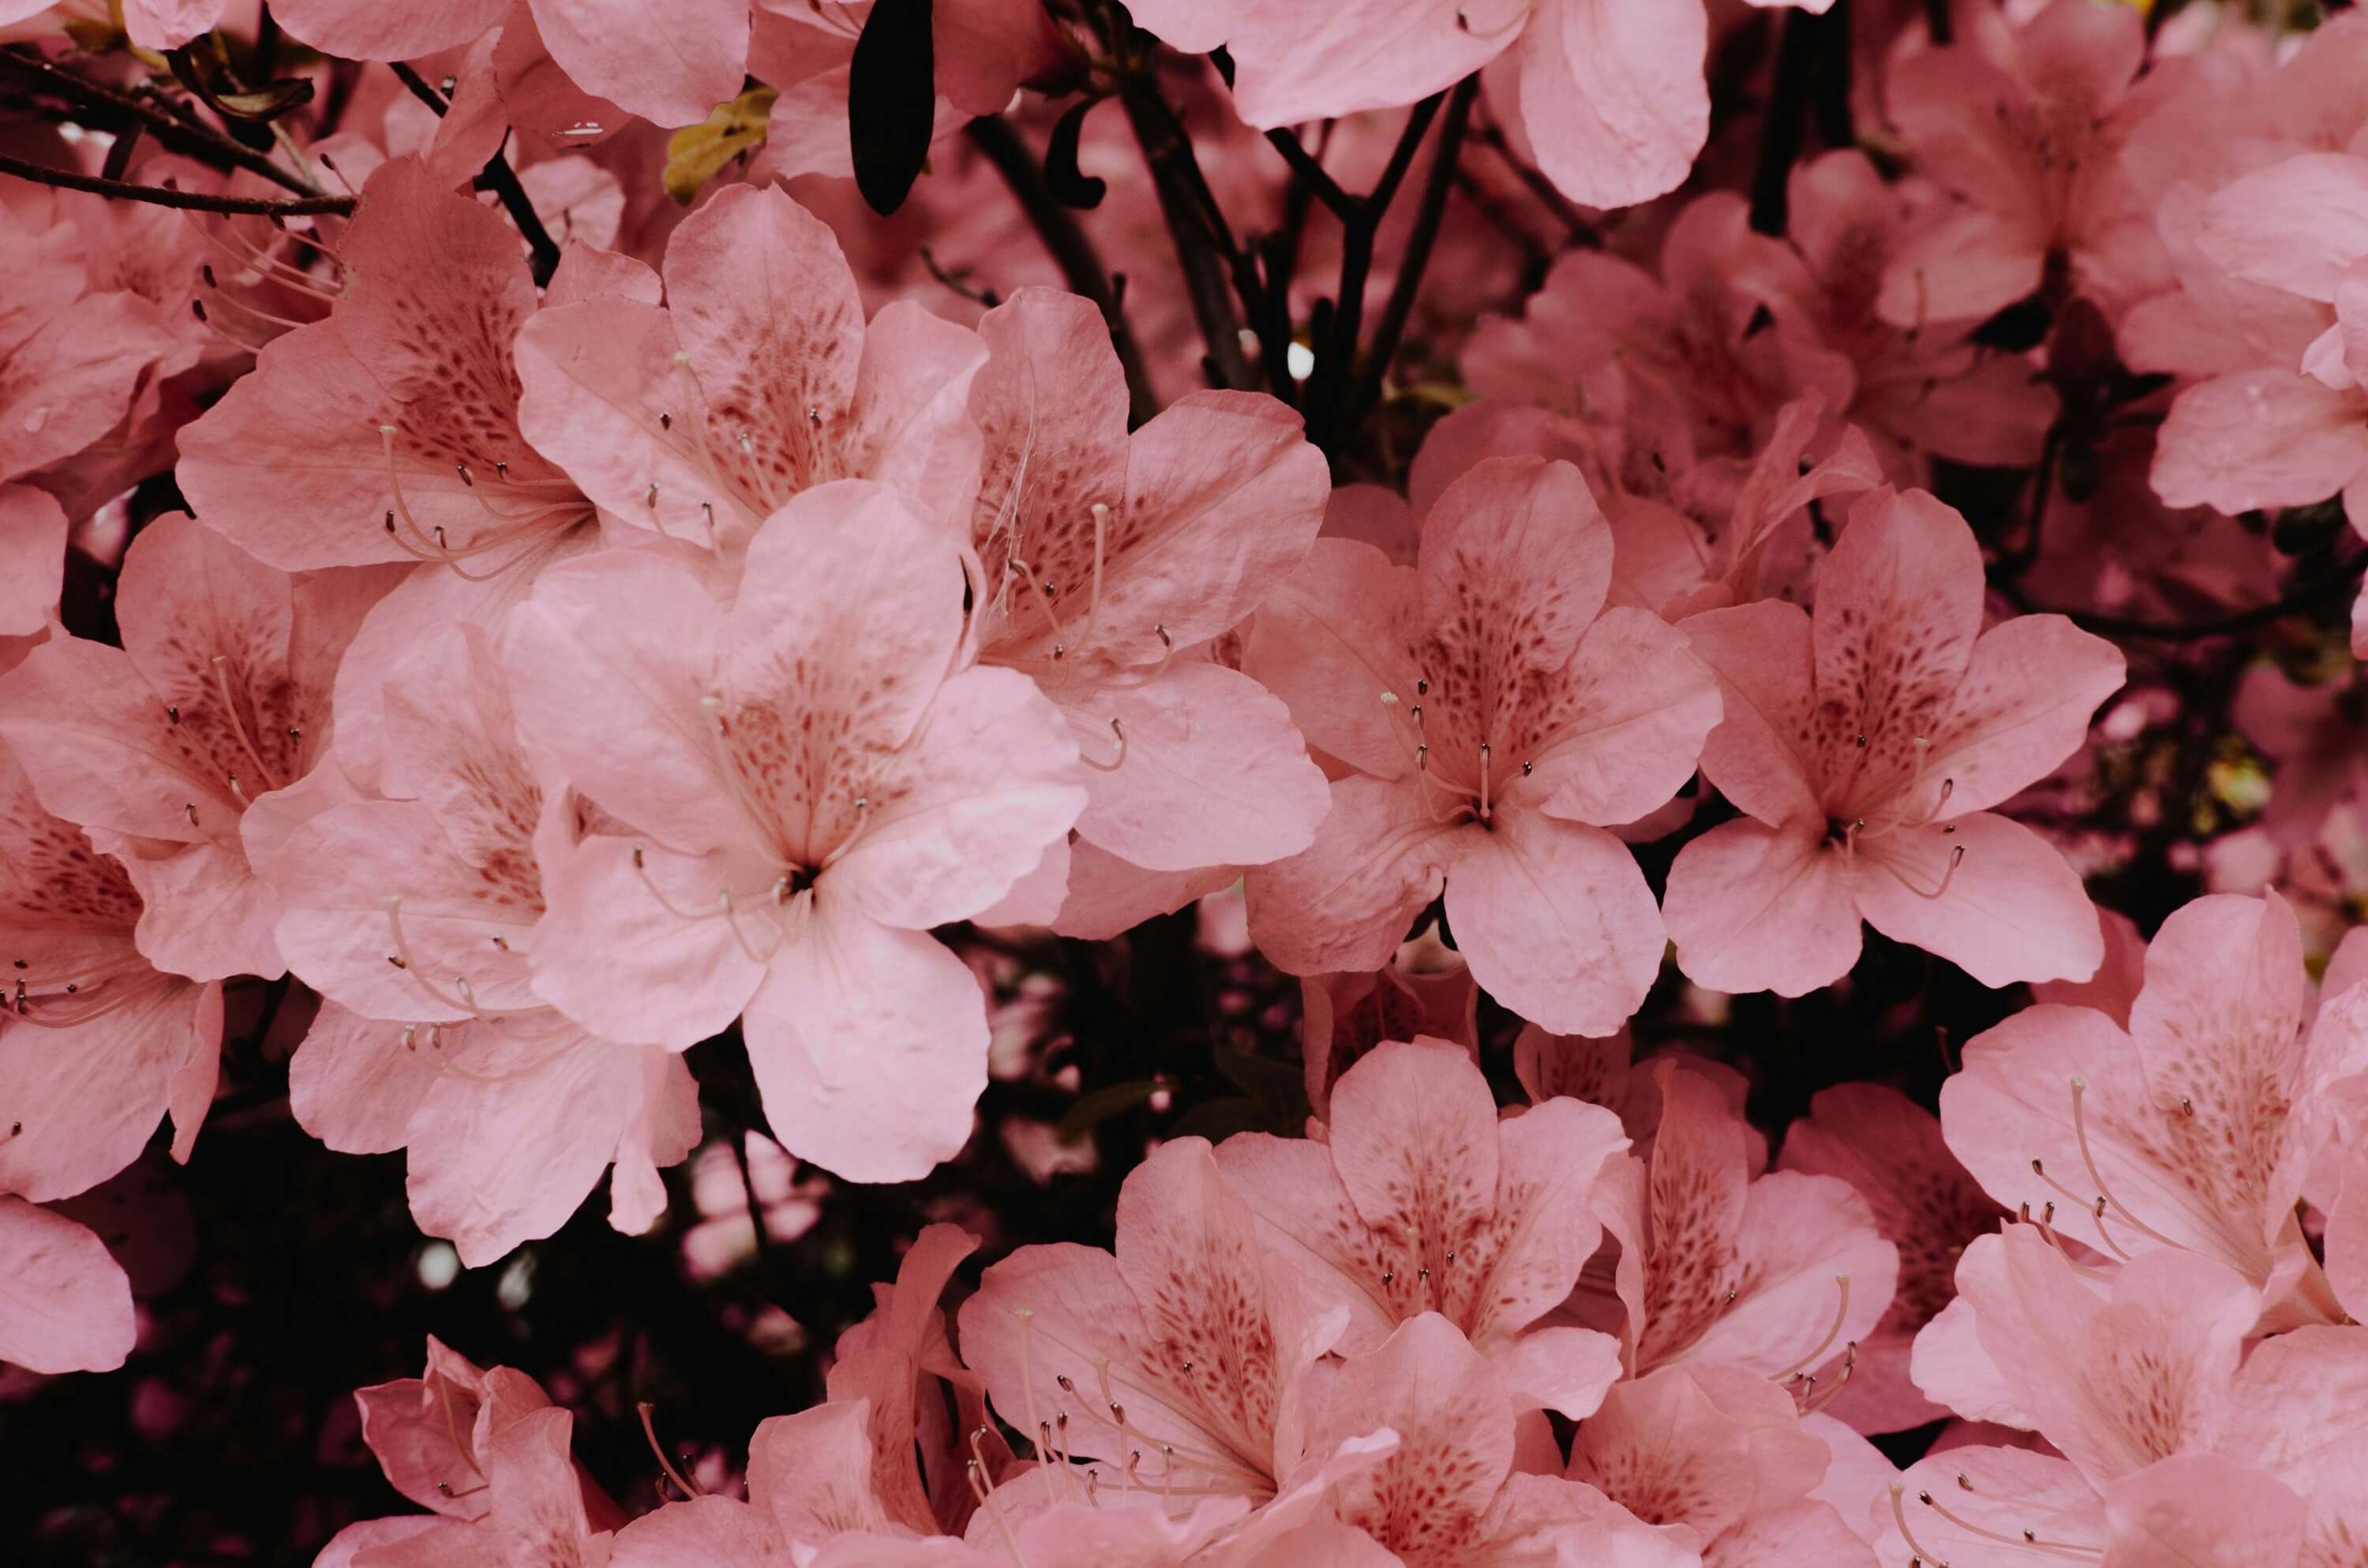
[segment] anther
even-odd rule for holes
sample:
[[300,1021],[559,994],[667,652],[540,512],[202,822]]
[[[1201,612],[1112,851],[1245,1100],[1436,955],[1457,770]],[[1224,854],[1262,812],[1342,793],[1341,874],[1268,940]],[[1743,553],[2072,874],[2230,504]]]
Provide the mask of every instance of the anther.
[[645,497],[645,506],[653,509],[656,506],[658,493],[658,486],[655,482],[649,485]]
[[661,412],[660,416],[660,421],[662,431],[670,430],[673,416],[670,412]]
[[456,460],[455,465],[456,471],[465,486],[473,488],[473,476],[465,462]]
[[177,705],[167,705],[168,721],[176,726],[180,722],[180,711]]

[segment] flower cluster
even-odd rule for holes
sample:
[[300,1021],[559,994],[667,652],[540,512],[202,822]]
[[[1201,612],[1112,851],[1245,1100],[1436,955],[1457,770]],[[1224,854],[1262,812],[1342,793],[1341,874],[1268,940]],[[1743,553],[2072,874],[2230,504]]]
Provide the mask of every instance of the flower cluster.
[[[410,1222],[470,1270],[558,1247],[589,1202],[666,1274],[793,1273],[771,1250],[874,1187],[905,1194],[871,1314],[731,1315],[723,1338],[812,1351],[817,1401],[674,1458],[647,1494],[606,1489],[575,1444],[608,1346],[490,1371],[431,1336],[426,1377],[362,1390],[359,1435],[415,1512],[317,1529],[303,1548],[343,1568],[1185,1568],[2337,1566],[2368,1533],[2368,25],[2348,15],[2295,31],[2213,0],[1775,4],[928,0],[221,5],[0,6],[0,72],[45,111],[0,122],[0,1357],[32,1374],[113,1370],[185,1329],[105,1205],[263,1121],[346,1155],[401,1154]],[[1108,1176],[1101,1195],[1040,1226],[1036,1195]]]

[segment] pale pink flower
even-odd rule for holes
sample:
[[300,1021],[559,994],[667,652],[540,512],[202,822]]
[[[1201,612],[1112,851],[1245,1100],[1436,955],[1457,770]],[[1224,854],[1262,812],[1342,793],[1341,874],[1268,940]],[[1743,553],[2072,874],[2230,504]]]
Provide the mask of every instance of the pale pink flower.
[[1419,946],[1407,945],[1384,969],[1370,973],[1341,973],[1303,979],[1301,1041],[1305,1088],[1312,1119],[1319,1123],[1328,1119],[1331,1090],[1344,1074],[1383,1042],[1429,1037],[1461,1044],[1477,1060],[1477,987],[1461,957],[1431,945],[1433,952],[1444,956],[1439,968],[1413,966],[1426,956]]
[[1030,673],[1075,729],[1090,769],[1079,837],[1156,873],[1264,863],[1306,849],[1329,805],[1329,791],[1282,702],[1235,668],[1186,652],[1235,631],[1275,581],[1301,566],[1321,522],[1328,482],[1322,455],[1303,438],[1296,414],[1263,394],[1194,392],[1128,435],[1126,386],[1100,311],[1080,297],[1029,288],[986,314],[978,327],[991,353],[970,390],[969,410],[985,432],[983,476],[968,531],[986,581],[974,631],[981,662]]
[[1729,1365],[1780,1381],[1818,1376],[1871,1335],[1891,1305],[1898,1265],[1897,1249],[1880,1233],[1867,1201],[1840,1178],[1790,1171],[1754,1176],[1748,1130],[1713,1081],[1666,1057],[1655,1064],[1662,1111],[1648,1156],[1620,1158],[1597,1186],[1592,1201],[1604,1228],[1620,1245],[1610,1282],[1591,1276],[1571,1304],[1579,1318],[1618,1332],[1632,1377],[1674,1363]]
[[74,1221],[16,1197],[0,1197],[0,1359],[34,1372],[108,1371],[121,1366],[136,1341],[136,1323],[129,1279],[97,1235]]
[[430,1336],[426,1376],[357,1391],[363,1435],[393,1487],[432,1512],[370,1520],[349,1526],[326,1546],[319,1562],[347,1568],[596,1568],[606,1562],[610,1531],[625,1517],[571,1456],[573,1415],[553,1404],[534,1381],[509,1368],[480,1369]]
[[[998,1415],[1044,1449],[1102,1462],[1112,1480],[1121,1471],[1166,1494],[1272,1497],[1289,1456],[1276,1447],[1292,1435],[1280,1425],[1294,1387],[1347,1327],[1348,1311],[1310,1288],[1302,1262],[1263,1245],[1248,1194],[1228,1177],[1205,1140],[1186,1137],[1163,1144],[1126,1176],[1119,1199],[1116,1254],[1074,1244],[1025,1246],[986,1272],[979,1290],[960,1312],[963,1358],[985,1380]],[[1049,1471],[1021,1483],[1025,1491],[1055,1484]]]
[[2078,877],[2054,846],[1991,809],[2078,750],[2096,704],[2123,682],[2123,655],[2060,616],[2024,616],[1981,631],[1984,578],[1978,547],[1962,517],[1927,494],[1883,490],[1861,500],[1819,576],[1816,616],[1773,599],[1692,617],[1683,628],[1725,689],[1725,717],[1702,751],[1702,773],[1747,814],[1688,844],[1671,869],[1665,907],[1680,966],[1698,984],[1798,995],[1839,978],[1858,958],[1861,921],[1959,964],[1985,984],[2089,976],[2103,955],[2096,917]]
[[928,930],[983,912],[1037,864],[1083,806],[1075,744],[1049,702],[1014,671],[953,668],[964,626],[964,575],[955,545],[882,486],[849,481],[803,491],[753,536],[736,600],[727,611],[689,569],[652,552],[618,550],[550,569],[512,617],[507,643],[512,694],[526,732],[584,795],[643,838],[602,833],[544,855],[544,914],[529,958],[535,991],[588,1029],[679,1051],[741,1018],[769,1123],[787,1148],[852,1180],[911,1179],[960,1150],[985,1074],[988,1026],[977,981]]
[[835,479],[869,478],[897,491],[923,515],[954,531],[964,528],[975,493],[980,437],[966,407],[972,380],[986,357],[979,336],[906,302],[891,305],[866,325],[855,281],[831,230],[777,188],[738,185],[722,191],[673,232],[664,265],[666,300],[587,300],[538,312],[518,335],[518,424],[536,449],[616,520],[678,540],[737,552],[761,522],[803,491]]
[[1585,1481],[1529,1472],[1519,1467],[1514,1402],[1495,1363],[1471,1346],[1444,1316],[1425,1312],[1398,1325],[1378,1346],[1316,1369],[1300,1396],[1305,1452],[1313,1459],[1329,1455],[1357,1436],[1387,1427],[1398,1443],[1379,1463],[1340,1483],[1334,1495],[1337,1516],[1386,1547],[1406,1568],[1511,1568],[1550,1562],[1619,1568],[1695,1568],[1700,1560],[1690,1543],[1653,1528]]
[[2136,201],[2119,147],[2148,106],[2148,94],[2135,84],[2146,51],[2145,19],[2131,8],[2055,0],[2018,28],[1997,9],[1968,10],[1966,36],[1951,48],[1926,47],[1904,57],[1891,71],[1884,100],[1916,167],[1963,199],[1963,213],[1919,234],[1893,258],[1884,278],[1878,306],[1884,319],[1902,327],[1979,320],[2043,290],[2055,305],[2073,290],[2104,301],[2147,292],[2161,267],[2148,212]]
[[2326,1006],[2305,1032],[2305,983],[2297,923],[2283,901],[2272,893],[2263,900],[2211,894],[2173,913],[2145,954],[2145,981],[2123,1028],[2089,1007],[2034,1006],[1966,1044],[1964,1069],[1942,1087],[1941,1114],[1949,1146],[1994,1199],[2029,1211],[2108,1258],[2164,1245],[2199,1252],[2235,1270],[2261,1292],[2264,1307],[2325,1315],[2332,1306],[2294,1211],[2326,1124],[2311,1103],[2323,1087],[2368,1065],[2368,993],[2354,991]]
[[1215,1162],[1258,1221],[1260,1240],[1293,1264],[1310,1293],[1348,1309],[1344,1350],[1370,1349],[1398,1325],[1427,1312],[1441,1314],[1474,1346],[1493,1358],[1519,1409],[1551,1408],[1575,1419],[1589,1414],[1621,1369],[1618,1346],[1609,1335],[1565,1326],[1531,1327],[1568,1296],[1602,1234],[1593,1209],[1600,1179],[1628,1145],[1616,1116],[1571,1098],[1551,1100],[1500,1122],[1485,1078],[1466,1050],[1440,1040],[1383,1043],[1333,1085],[1326,1142],[1245,1132],[1219,1147]]
[[1813,1495],[1829,1466],[1827,1444],[1804,1430],[1793,1396],[1772,1381],[1734,1367],[1708,1364],[1667,1367],[1612,1388],[1600,1408],[1577,1426],[1565,1475],[1588,1484],[1669,1539],[1693,1544],[1706,1568],[1873,1568],[1873,1553],[1832,1505]]
[[1248,874],[1252,933],[1277,965],[1297,974],[1380,968],[1417,914],[1444,891],[1449,922],[1479,984],[1505,1005],[1556,1031],[1609,1034],[1637,1007],[1658,970],[1663,937],[1651,893],[1627,850],[1603,827],[1633,821],[1665,802],[1687,778],[1718,710],[1712,680],[1678,633],[1646,610],[1604,606],[1611,577],[1612,538],[1576,467],[1509,458],[1483,463],[1450,487],[1426,517],[1419,565],[1399,568],[1369,544],[1323,540],[1258,617],[1247,666],[1286,700],[1311,744],[1354,769],[1333,784],[1333,806],[1311,849]]
[[[214,408],[180,432],[177,478],[197,516],[254,555],[281,570],[419,561],[480,578],[532,563],[593,514],[592,503],[519,430],[519,386],[511,341],[539,306],[516,230],[499,212],[445,189],[416,159],[385,163],[363,187],[363,202],[336,242],[351,278],[330,316],[274,339]],[[610,289],[655,302],[658,285],[645,268],[625,262],[640,281],[611,267],[599,269]],[[589,268],[583,259],[553,278],[552,303],[564,300]]]

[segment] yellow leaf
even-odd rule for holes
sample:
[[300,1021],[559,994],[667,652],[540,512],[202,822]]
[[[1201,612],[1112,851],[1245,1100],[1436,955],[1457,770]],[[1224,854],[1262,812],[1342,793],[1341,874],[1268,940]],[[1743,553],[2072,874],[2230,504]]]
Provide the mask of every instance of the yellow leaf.
[[775,87],[758,86],[716,107],[704,122],[676,131],[669,139],[664,177],[665,189],[678,202],[688,204],[700,187],[736,157],[759,146],[767,135],[770,111],[779,95]]

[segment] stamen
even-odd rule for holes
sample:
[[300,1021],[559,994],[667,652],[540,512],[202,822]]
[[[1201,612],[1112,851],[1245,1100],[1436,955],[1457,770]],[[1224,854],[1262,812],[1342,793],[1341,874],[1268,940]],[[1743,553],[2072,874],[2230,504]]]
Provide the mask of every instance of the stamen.
[[1113,716],[1109,722],[1118,740],[1117,756],[1110,762],[1105,763],[1080,753],[1080,760],[1096,770],[1106,772],[1115,772],[1123,765],[1127,755],[1128,738],[1119,718]]
[[1847,1316],[1850,1287],[1850,1275],[1840,1274],[1834,1277],[1840,1291],[1833,1324],[1808,1353],[1783,1371],[1775,1375],[1773,1381],[1783,1381],[1815,1364],[1816,1360],[1839,1335]]
[[2070,1080],[2076,1136],[2084,1164],[2096,1185],[2100,1205],[2111,1202],[2125,1221],[2144,1234],[2162,1244],[2176,1247],[2180,1244],[2146,1223],[2112,1197],[2092,1155],[2086,1131],[2084,1108],[2085,1078],[2075,1074]]
[[668,1459],[655,1438],[652,1416],[655,1406],[651,1403],[638,1403],[636,1407],[647,1442],[666,1475],[683,1494],[685,1500],[704,1496],[704,1491],[688,1480]]
[[1015,556],[1008,559],[1008,565],[1020,574],[1030,590],[1029,597],[1038,604],[1052,630],[1055,642],[1054,658],[1062,657],[1066,638],[1061,620],[1052,606],[1053,592],[1049,586],[1042,586],[1027,562]]
[[1905,1483],[1895,1479],[1889,1484],[1890,1499],[1896,1527],[1918,1562],[1929,1560],[1939,1568],[1950,1568],[1947,1559],[1937,1556],[1922,1546],[1914,1536],[1908,1526],[1901,1499],[1905,1490]]
[[1008,1551],[1016,1568],[1028,1568],[1027,1562],[1011,1529],[1008,1521],[984,1479],[984,1466],[974,1459],[966,1463],[967,1479],[979,1506],[986,1511],[1003,1539]]
[[400,920],[401,894],[389,894],[381,901],[386,910],[395,952],[389,960],[404,971],[431,997],[444,1006],[475,1017],[484,1017],[468,996],[466,980],[456,980],[462,989],[462,995],[455,996],[441,990],[415,963],[406,944]]
[[2102,1556],[2102,1548],[2066,1542],[2042,1541],[2032,1528],[2022,1527],[2019,1536],[2010,1536],[1978,1526],[1938,1503],[1929,1491],[1918,1491],[1919,1502],[1953,1526],[1977,1538],[2023,1550],[2034,1551],[2053,1555],[2087,1559]]
[[[238,743],[270,790],[281,788],[274,771],[266,765],[249,736],[232,693],[226,674],[227,655],[217,653],[211,660],[216,689],[223,705],[225,717]],[[233,775],[232,783],[234,790],[237,787],[237,778]]]
[[1489,769],[1491,756],[1491,745],[1484,740],[1479,748],[1480,778],[1478,813],[1481,821],[1490,821]]

